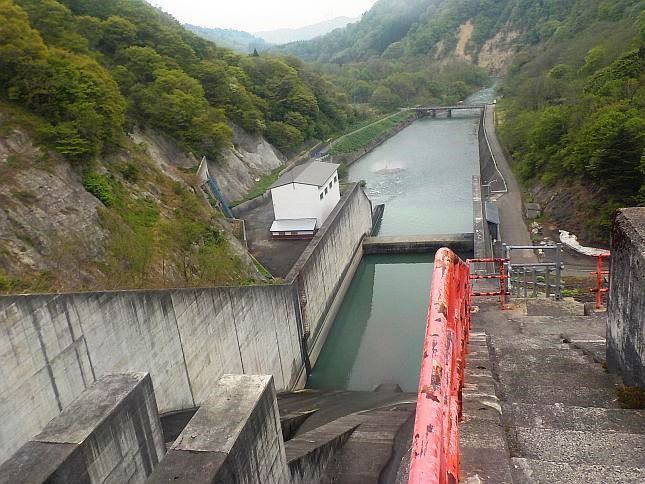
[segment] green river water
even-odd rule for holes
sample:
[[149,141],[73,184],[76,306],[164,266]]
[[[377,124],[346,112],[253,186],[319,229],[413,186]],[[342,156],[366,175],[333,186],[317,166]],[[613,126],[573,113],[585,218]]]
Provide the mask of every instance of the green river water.
[[[359,390],[371,390],[379,384],[396,383],[405,391],[416,391],[421,358],[434,254],[427,255],[369,256],[363,258],[336,317],[319,358],[308,380],[308,387]],[[421,119],[399,133],[352,165],[349,172],[350,180],[366,180],[366,192],[374,203],[385,203],[386,207],[379,235],[421,235],[472,232],[472,176],[479,173],[477,136],[478,112],[454,113],[452,119]],[[471,97],[467,102],[491,102],[494,91],[489,88]]]

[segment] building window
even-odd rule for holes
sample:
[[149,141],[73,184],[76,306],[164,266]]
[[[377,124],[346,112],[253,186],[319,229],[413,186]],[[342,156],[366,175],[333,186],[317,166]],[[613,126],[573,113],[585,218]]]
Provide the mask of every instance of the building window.
[[326,186],[324,191],[325,195],[328,193],[328,189]]
[[334,182],[330,182],[329,185],[329,189],[332,189],[333,183]]
[[334,176],[334,183],[338,182],[337,181],[337,176]]
[[324,195],[325,194],[321,192],[320,195],[320,200],[323,200]]

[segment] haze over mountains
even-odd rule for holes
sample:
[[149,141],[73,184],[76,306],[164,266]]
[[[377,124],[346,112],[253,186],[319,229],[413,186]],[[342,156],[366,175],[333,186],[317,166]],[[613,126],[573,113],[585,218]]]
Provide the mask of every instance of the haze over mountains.
[[254,34],[240,30],[198,26],[190,24],[184,24],[183,26],[201,37],[241,53],[251,53],[255,50],[260,51],[267,50],[273,46],[285,44],[293,42],[311,40],[329,33],[336,29],[342,28],[361,19],[341,16],[314,24],[296,28],[284,28],[273,30],[257,32]]
[[298,28],[287,28],[265,31],[256,32],[254,35],[263,39],[272,44],[280,45],[292,42],[308,40],[327,34],[338,28],[342,28],[351,23],[357,22],[361,18],[353,18],[342,16]]

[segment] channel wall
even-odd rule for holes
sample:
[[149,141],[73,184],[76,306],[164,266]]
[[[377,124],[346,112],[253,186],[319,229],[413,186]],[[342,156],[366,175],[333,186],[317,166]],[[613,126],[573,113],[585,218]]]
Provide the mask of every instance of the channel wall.
[[0,296],[0,459],[0,463],[38,432],[93,382],[105,374],[123,372],[150,372],[160,413],[199,406],[208,396],[213,383],[224,374],[272,374],[277,391],[296,389],[304,384],[306,377],[305,366],[309,356],[308,344],[333,321],[334,296],[352,275],[351,270],[362,252],[361,241],[370,232],[372,216],[370,201],[358,185],[353,185],[313,240],[283,284],[275,285],[139,291],[120,291]]

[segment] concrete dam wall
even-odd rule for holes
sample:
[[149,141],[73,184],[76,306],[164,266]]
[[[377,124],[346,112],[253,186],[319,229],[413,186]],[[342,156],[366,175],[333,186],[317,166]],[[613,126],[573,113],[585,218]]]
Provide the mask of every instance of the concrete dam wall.
[[301,347],[302,321],[309,328],[317,328],[324,318],[343,276],[361,248],[362,240],[371,227],[371,204],[360,187],[354,185],[336,208],[284,284],[275,285],[144,291],[122,291],[10,296],[0,297],[0,457],[0,463],[38,432],[86,388],[107,373],[130,372],[150,372],[160,413],[193,407],[208,399],[213,383],[224,374],[271,374],[278,390],[294,389],[302,379],[304,360]]

